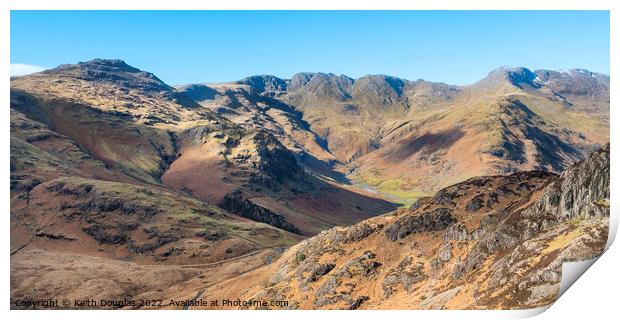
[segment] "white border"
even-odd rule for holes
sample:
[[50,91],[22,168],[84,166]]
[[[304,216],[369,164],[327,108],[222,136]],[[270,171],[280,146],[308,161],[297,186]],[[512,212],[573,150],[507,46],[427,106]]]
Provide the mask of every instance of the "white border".
[[612,7],[613,0],[564,0],[560,1],[552,0],[506,0],[498,1],[476,0],[435,0],[431,1],[413,0],[406,1],[402,0],[359,0],[355,1],[347,0],[338,1],[332,0],[297,0],[291,1],[269,0],[246,0],[216,1],[194,0],[171,1],[167,0],[108,0],[104,1],[86,0],[13,0],[8,3],[8,8],[23,10],[29,9],[38,10],[84,9],[97,10],[107,9],[148,10],[195,10],[199,9],[220,10],[322,10],[401,10],[405,9],[426,10],[518,10],[532,9],[537,10],[606,10]]
[[[468,0],[434,0],[430,1],[368,0],[349,1],[325,0],[244,0],[228,1],[182,0],[178,1],[160,0],[103,0],[99,1],[77,0],[0,0],[0,57],[3,61],[0,71],[3,76],[1,82],[2,119],[0,123],[3,134],[0,148],[6,152],[1,159],[0,167],[9,168],[9,113],[10,15],[9,10],[196,10],[262,10],[266,9],[287,10],[299,10],[303,9],[324,10],[481,10],[611,10],[611,39],[618,39],[618,3],[611,0]],[[141,318],[158,319],[233,318],[286,319],[297,317],[302,319],[321,318],[347,318],[353,315],[361,319],[394,318],[443,319],[509,319],[535,315],[545,309],[522,311],[368,311],[364,312],[328,311],[299,312],[295,311],[193,311],[189,312],[167,311],[9,311],[9,274],[10,266],[8,256],[1,265],[5,281],[0,302],[6,319],[30,319],[43,317],[47,319],[103,319],[112,316],[116,319],[132,319]],[[538,317],[550,319],[599,316],[605,318],[609,315],[617,313],[617,294],[620,283],[619,269],[620,251],[617,245],[611,247],[592,267],[592,271],[585,273],[580,280],[547,311]],[[5,220],[9,215],[10,210],[8,182],[10,173],[5,169],[1,174],[0,181],[5,181],[0,187],[4,196],[1,200]],[[617,109],[618,83],[611,78],[611,123],[617,123],[620,113]],[[611,194],[617,194],[620,171],[615,165],[620,160],[612,147]],[[617,229],[619,200],[611,197],[612,225],[610,229],[614,234]],[[6,219],[2,225],[2,242],[5,248],[4,252],[9,252],[9,225]],[[619,57],[619,41],[611,41],[611,57]],[[611,141],[619,141],[620,130],[611,125]],[[611,58],[610,74],[618,75],[618,63]]]

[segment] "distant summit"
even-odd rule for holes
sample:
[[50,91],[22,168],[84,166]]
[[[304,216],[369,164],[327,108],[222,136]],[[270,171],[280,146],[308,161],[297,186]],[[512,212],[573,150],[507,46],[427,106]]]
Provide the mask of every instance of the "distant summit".
[[77,64],[65,64],[53,69],[42,72],[47,75],[54,75],[68,77],[76,77],[86,81],[107,82],[112,82],[117,85],[128,88],[140,89],[146,91],[170,91],[174,89],[165,83],[150,72],[146,72],[126,64],[123,60],[117,59],[95,59],[85,62],[80,62]]

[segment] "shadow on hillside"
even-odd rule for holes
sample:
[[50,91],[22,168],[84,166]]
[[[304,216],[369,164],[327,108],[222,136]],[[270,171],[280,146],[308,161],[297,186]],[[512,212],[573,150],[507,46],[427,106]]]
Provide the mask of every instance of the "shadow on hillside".
[[403,161],[420,152],[431,154],[437,151],[448,148],[465,135],[465,134],[459,127],[435,133],[431,132],[423,134],[412,139],[403,139],[398,144],[400,148],[392,149],[385,154],[386,159],[392,162],[398,162]]

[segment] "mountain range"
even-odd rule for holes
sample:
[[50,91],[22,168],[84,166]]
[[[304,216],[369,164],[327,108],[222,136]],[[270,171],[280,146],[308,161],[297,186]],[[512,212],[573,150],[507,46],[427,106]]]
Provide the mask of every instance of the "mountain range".
[[[165,298],[203,296],[207,286],[214,297],[235,293],[235,297],[290,298],[300,308],[520,308],[549,304],[557,290],[560,261],[595,256],[604,247],[609,209],[609,76],[582,70],[556,71],[501,67],[473,85],[459,86],[373,74],[359,78],[323,73],[296,73],[290,80],[267,75],[252,76],[235,82],[168,85],[153,74],[131,66],[120,60],[96,59],[11,79],[11,299],[24,298],[92,296],[115,300],[160,295]],[[526,280],[506,277],[517,268]],[[483,286],[480,293],[471,283]]]

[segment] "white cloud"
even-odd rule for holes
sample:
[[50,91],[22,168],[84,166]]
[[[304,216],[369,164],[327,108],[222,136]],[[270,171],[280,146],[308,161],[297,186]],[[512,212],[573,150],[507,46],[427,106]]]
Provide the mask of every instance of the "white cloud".
[[10,75],[13,76],[21,76],[30,74],[42,71],[48,69],[45,67],[35,65],[23,64],[16,63],[10,65]]

